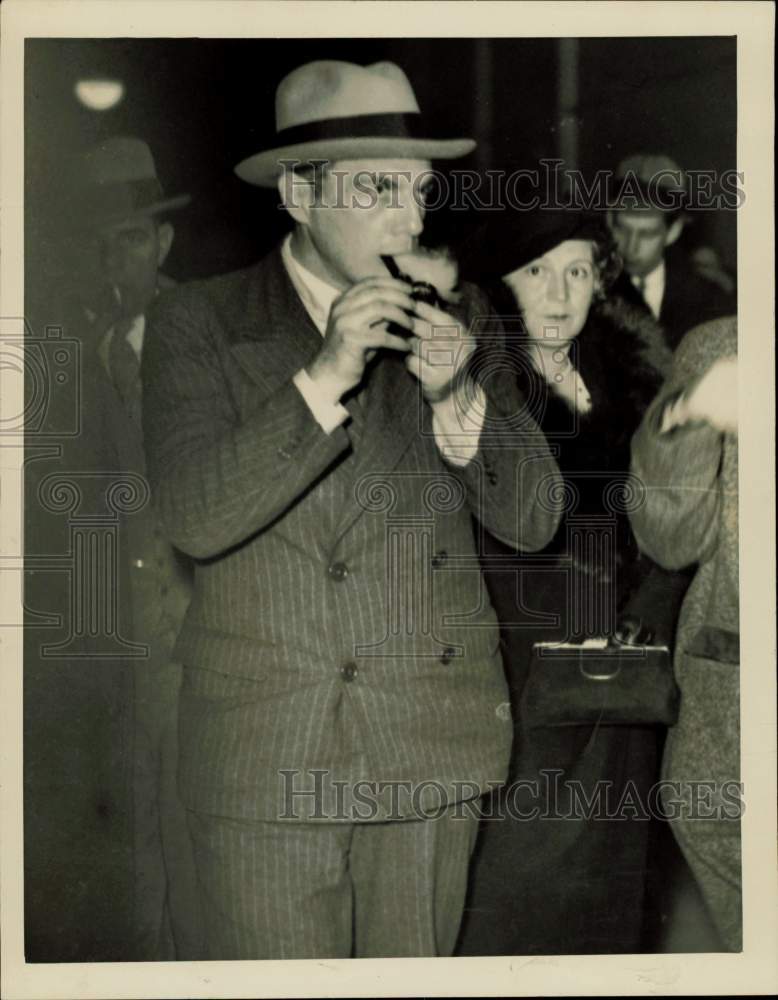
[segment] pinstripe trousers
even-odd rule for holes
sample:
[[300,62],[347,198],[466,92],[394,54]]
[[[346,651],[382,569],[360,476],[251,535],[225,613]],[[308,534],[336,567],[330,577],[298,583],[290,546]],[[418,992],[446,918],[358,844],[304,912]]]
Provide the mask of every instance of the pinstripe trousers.
[[219,960],[449,956],[454,950],[464,905],[469,861],[478,829],[474,811],[464,806],[455,815],[453,806],[431,819],[352,823],[244,821],[187,811],[194,847],[204,936],[202,959]]

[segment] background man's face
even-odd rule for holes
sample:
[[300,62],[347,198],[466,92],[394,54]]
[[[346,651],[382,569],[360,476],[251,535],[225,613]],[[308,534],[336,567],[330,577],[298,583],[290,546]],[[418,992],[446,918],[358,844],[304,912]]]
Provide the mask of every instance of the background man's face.
[[639,277],[647,275],[657,267],[662,259],[667,245],[671,242],[665,216],[662,212],[650,209],[616,211],[613,215],[611,226],[613,234],[624,262],[625,268],[630,275]]
[[168,222],[160,225],[151,217],[138,217],[121,221],[102,230],[100,234],[100,244],[103,272],[110,283],[119,293],[122,315],[133,317],[144,312],[155,295],[159,268],[167,255],[172,241],[172,228]]
[[404,253],[414,250],[424,225],[423,191],[425,178],[432,179],[430,161],[405,159],[387,160],[368,159],[336,162],[323,178],[319,201],[307,210],[305,224],[310,243],[315,253],[316,271],[332,284],[343,289],[366,277],[387,275],[386,268],[380,259],[380,255]]

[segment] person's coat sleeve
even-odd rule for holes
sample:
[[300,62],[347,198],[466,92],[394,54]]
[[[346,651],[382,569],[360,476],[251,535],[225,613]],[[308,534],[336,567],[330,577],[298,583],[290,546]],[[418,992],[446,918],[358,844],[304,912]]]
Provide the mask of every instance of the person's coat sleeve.
[[267,397],[258,388],[256,408],[246,416],[239,414],[223,372],[224,337],[219,318],[208,295],[192,286],[164,296],[152,313],[143,354],[144,433],[150,483],[168,536],[177,547],[198,559],[217,556],[267,527],[301,497],[349,444],[342,427],[325,435],[291,379]]
[[473,293],[469,313],[470,331],[478,343],[471,367],[471,376],[481,386],[486,398],[486,413],[481,429],[478,451],[466,466],[449,466],[464,484],[471,510],[480,523],[494,536],[519,551],[540,551],[551,541],[560,523],[564,498],[563,480],[545,437],[532,415],[526,400],[518,387],[515,371],[502,326],[486,298],[480,293]]
[[665,385],[647,411],[632,441],[632,472],[642,484],[642,503],[629,514],[639,547],[665,569],[681,569],[703,560],[716,543],[720,497],[718,481],[723,441],[723,433],[706,423],[685,424],[662,433],[661,427],[663,414],[668,403],[703,373],[706,355],[704,348],[705,328],[699,328],[687,334],[676,352],[671,373]]

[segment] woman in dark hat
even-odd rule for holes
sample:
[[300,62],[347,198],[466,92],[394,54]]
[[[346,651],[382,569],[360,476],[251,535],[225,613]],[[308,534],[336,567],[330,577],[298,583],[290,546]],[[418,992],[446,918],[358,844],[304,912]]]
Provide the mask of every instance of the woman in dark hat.
[[[502,319],[512,351],[510,360],[531,412],[555,450],[570,502],[555,538],[541,554],[521,555],[489,535],[481,541],[483,573],[499,617],[515,727],[510,780],[487,806],[474,861],[459,955],[629,952],[639,950],[648,827],[640,806],[657,775],[657,730],[647,726],[572,725],[561,728],[545,727],[522,702],[534,642],[576,641],[613,632],[650,565],[639,554],[627,518],[612,501],[630,466],[630,439],[661,382],[662,357],[651,356],[659,337],[651,319],[607,293],[620,265],[609,237],[596,220],[574,211],[558,210],[506,214],[487,224],[463,255],[463,275],[484,285]],[[606,808],[586,808],[599,791]],[[620,818],[604,819],[606,811],[620,810]]]

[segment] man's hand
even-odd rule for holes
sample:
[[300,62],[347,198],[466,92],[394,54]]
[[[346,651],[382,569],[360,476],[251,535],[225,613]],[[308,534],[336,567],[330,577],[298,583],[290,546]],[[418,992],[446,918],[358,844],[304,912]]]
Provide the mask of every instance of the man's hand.
[[362,280],[345,291],[332,305],[321,351],[307,368],[307,372],[312,381],[332,394],[335,402],[361,381],[367,363],[378,349],[385,348],[408,352],[411,348],[407,339],[387,332],[387,323],[393,322],[413,333],[420,321],[408,314],[417,308],[411,297],[408,283],[388,277],[376,277]]
[[451,315],[435,307],[420,302],[412,306],[418,317],[412,328],[414,335],[410,343],[411,351],[406,360],[407,369],[420,381],[425,398],[434,408],[450,399],[459,374],[475,349],[475,339],[469,336],[461,323]]
[[737,434],[738,424],[738,416],[737,357],[718,359],[686,395],[685,408],[687,418],[691,420],[705,421],[722,432]]

